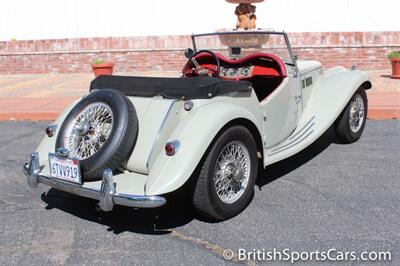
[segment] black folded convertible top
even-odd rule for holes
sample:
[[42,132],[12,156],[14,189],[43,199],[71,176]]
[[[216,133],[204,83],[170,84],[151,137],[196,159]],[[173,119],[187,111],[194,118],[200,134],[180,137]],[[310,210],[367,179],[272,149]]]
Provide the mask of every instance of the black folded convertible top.
[[183,99],[187,100],[192,99],[204,99],[222,95],[238,97],[248,97],[251,93],[251,83],[247,81],[229,81],[218,78],[206,77],[174,78],[133,77],[125,76],[115,76],[101,75],[91,82],[90,90],[113,89],[117,90],[128,96],[134,96],[151,97],[159,95],[165,98],[178,99]]

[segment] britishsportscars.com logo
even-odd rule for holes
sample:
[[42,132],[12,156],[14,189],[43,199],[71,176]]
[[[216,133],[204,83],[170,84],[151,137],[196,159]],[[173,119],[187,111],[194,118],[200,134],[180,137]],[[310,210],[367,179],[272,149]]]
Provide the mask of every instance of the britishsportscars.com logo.
[[284,249],[280,250],[276,249],[269,250],[263,249],[254,249],[249,251],[245,249],[238,249],[236,253],[233,250],[229,249],[224,250],[223,256],[226,260],[243,261],[281,261],[293,263],[300,261],[329,261],[333,262],[350,261],[367,261],[371,262],[384,261],[392,261],[392,256],[390,251],[365,251],[361,252],[351,251],[343,251],[333,248],[331,249],[322,251],[318,250],[312,251],[296,251],[289,249]]

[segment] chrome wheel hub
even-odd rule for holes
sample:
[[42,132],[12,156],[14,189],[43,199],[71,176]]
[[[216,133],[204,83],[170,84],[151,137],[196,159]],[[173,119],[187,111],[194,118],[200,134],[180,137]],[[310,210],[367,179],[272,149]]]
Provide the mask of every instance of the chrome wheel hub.
[[75,119],[74,118],[67,127],[67,132],[65,136],[65,147],[70,151],[70,156],[81,160],[86,159],[94,155],[104,144],[109,137],[113,126],[113,114],[110,107],[104,103],[92,103],[82,110]]
[[352,101],[351,100],[350,107],[349,120],[350,128],[353,133],[357,133],[361,128],[364,120],[365,112],[365,108],[363,100],[360,94],[357,94]]
[[235,202],[242,196],[248,185],[250,177],[250,155],[243,143],[238,141],[234,141],[229,143],[223,148],[218,156],[214,172],[214,182],[217,194],[220,200],[226,204],[230,204]]

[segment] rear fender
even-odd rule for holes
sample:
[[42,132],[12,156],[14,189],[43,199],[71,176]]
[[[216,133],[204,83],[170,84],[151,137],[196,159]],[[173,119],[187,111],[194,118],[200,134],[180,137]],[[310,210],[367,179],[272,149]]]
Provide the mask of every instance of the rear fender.
[[151,167],[145,189],[146,195],[158,195],[171,192],[182,186],[190,177],[215,137],[226,124],[233,120],[240,118],[251,121],[261,133],[261,126],[258,121],[261,121],[261,111],[257,110],[258,106],[252,105],[246,107],[224,102],[217,102],[206,105],[198,109],[194,110],[194,113],[181,122],[171,135],[168,141],[178,140],[180,143],[180,147],[177,153],[173,156],[167,156],[163,148],[159,153]]
[[[56,151],[55,150],[55,145],[57,137],[58,132],[64,120],[71,110],[81,99],[78,99],[69,105],[58,117],[52,124],[57,125],[57,129],[56,133],[53,137],[49,137],[45,135],[38,147],[36,151],[38,152],[39,156],[39,163],[40,165],[44,165],[46,168],[48,165],[48,153]],[[44,133],[45,129],[43,129]]]

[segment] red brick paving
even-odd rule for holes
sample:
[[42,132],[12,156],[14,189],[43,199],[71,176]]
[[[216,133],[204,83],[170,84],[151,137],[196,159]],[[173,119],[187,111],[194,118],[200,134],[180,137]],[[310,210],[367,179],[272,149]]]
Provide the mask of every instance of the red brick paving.
[[373,85],[373,90],[368,91],[369,105],[369,112],[368,116],[372,119],[400,119],[400,80],[390,78],[391,70],[383,70],[378,71],[369,71],[370,78]]
[[400,92],[379,92],[370,91],[368,94],[369,104],[369,108],[368,117],[372,119],[400,119]]
[[[88,92],[88,88],[93,77],[92,73],[85,73],[81,74],[46,74],[24,75],[0,75],[0,121],[9,120],[55,120],[61,111],[65,109],[68,105]],[[369,105],[369,110],[368,117],[371,119],[400,119],[400,80],[393,79],[389,78],[390,70],[384,70],[382,71],[371,71],[369,72],[373,85],[373,89],[368,91]],[[123,73],[132,75],[173,76],[179,74],[175,72],[150,72],[148,73]]]
[[65,97],[63,98],[57,97],[37,98],[23,97],[8,97],[0,99],[0,121],[9,120],[55,120],[60,113],[70,104],[80,97]]

